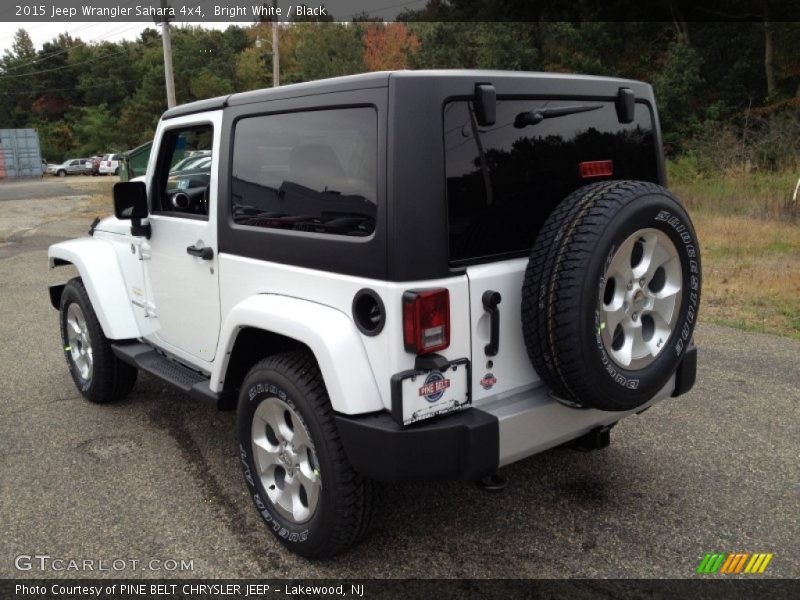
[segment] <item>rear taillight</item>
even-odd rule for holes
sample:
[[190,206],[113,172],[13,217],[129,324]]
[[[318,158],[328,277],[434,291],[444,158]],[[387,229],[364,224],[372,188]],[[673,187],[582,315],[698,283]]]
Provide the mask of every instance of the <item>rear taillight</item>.
[[579,176],[584,179],[588,178],[603,177],[613,175],[613,160],[605,160],[603,161],[587,161],[579,163]]
[[443,288],[438,289],[406,291],[403,296],[403,323],[404,343],[406,351],[418,354],[429,354],[447,348],[450,342],[449,291]]

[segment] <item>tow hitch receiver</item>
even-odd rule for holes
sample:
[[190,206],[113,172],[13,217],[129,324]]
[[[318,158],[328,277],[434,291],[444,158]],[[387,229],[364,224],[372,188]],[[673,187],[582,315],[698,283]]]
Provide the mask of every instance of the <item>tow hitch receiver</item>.
[[606,448],[610,443],[610,432],[614,425],[596,427],[582,436],[577,438],[568,444],[570,447],[585,452]]

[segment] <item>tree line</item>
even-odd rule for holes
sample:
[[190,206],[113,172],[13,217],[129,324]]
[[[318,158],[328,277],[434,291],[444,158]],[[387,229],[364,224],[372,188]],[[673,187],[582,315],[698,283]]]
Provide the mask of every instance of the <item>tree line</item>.
[[[654,85],[668,155],[693,155],[713,169],[721,161],[746,162],[760,168],[781,168],[798,165],[800,130],[800,23],[759,21],[737,22],[567,22],[478,22],[430,21],[432,10],[446,10],[453,5],[434,0],[424,10],[403,12],[397,22],[384,23],[363,13],[348,22],[302,21],[279,24],[280,84],[386,69],[469,68],[567,72],[619,76],[648,81]],[[38,127],[44,154],[48,160],[131,148],[152,138],[157,120],[166,107],[160,31],[150,28],[133,41],[85,43],[78,34],[63,33],[36,50],[26,30],[17,30],[12,47],[0,59],[0,128]],[[173,27],[172,40],[176,93],[179,103],[272,85],[271,22],[260,22],[248,27],[231,26],[222,32],[189,25]]]

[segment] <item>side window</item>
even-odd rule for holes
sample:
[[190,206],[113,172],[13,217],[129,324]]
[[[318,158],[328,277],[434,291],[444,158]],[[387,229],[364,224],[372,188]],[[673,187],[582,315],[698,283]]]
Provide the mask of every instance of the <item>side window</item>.
[[259,227],[350,236],[370,236],[375,229],[377,188],[377,111],[373,108],[347,108],[267,115],[240,119],[235,126],[232,171],[232,213],[234,223]]
[[152,204],[154,212],[169,213],[174,216],[194,216],[207,217],[209,213],[209,204],[213,130],[209,124],[166,131],[163,137],[158,159],[157,172]]

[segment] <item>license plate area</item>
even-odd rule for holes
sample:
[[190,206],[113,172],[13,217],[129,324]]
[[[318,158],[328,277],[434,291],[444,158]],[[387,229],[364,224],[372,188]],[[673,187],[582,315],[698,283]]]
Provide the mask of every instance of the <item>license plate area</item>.
[[449,362],[437,369],[429,370],[413,369],[396,374],[391,378],[392,416],[400,425],[408,425],[426,419],[464,409],[471,405],[471,386],[470,363],[466,357]]

